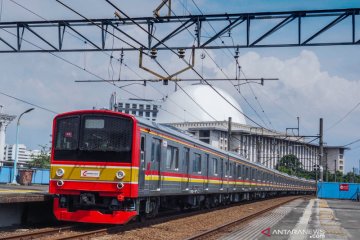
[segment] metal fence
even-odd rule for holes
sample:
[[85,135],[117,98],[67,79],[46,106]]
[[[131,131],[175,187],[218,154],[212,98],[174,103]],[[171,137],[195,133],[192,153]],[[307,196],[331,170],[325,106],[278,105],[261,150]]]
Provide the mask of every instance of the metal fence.
[[[49,180],[50,174],[49,169],[39,169],[35,168],[31,170],[34,170],[32,178],[32,184],[49,184]],[[0,168],[0,183],[9,183],[12,181],[13,167],[3,166],[1,167]]]
[[318,198],[342,199],[356,200],[359,201],[360,197],[360,184],[356,183],[348,183],[328,182],[319,182],[318,185],[318,189],[317,194]]

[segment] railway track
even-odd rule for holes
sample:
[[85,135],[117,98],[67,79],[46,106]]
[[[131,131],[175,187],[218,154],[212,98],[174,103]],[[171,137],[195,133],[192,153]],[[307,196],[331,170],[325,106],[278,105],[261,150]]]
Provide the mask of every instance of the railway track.
[[60,232],[69,231],[75,228],[75,226],[65,226],[63,227],[59,227],[55,228],[38,230],[36,231],[23,233],[19,234],[9,235],[2,237],[0,235],[0,240],[17,240],[35,239],[43,237],[50,236],[53,234],[60,233]]
[[[112,234],[130,232],[133,230],[139,229],[142,231],[151,228],[156,228],[156,226],[180,220],[195,217],[198,215],[205,214],[234,207],[238,205],[246,207],[247,205],[256,204],[260,204],[265,202],[268,200],[261,201],[258,200],[239,204],[234,204],[211,209],[193,211],[177,213],[176,214],[167,212],[162,214],[162,216],[142,222],[132,222],[126,225],[116,226],[103,225],[101,226],[96,225],[88,226],[82,225],[82,227],[76,226],[70,226],[41,230],[33,232],[9,236],[3,237],[5,238],[0,237],[0,240],[5,239],[49,239],[53,240],[76,239],[88,239]],[[257,211],[253,214],[248,215],[230,223],[222,225],[221,226],[206,230],[199,234],[198,234],[186,239],[205,239],[209,236],[217,232],[225,231],[227,228],[254,218],[277,207],[301,197],[293,197],[286,201],[283,201],[279,204],[273,205],[261,211]],[[143,240],[149,237],[144,234]],[[116,239],[116,235],[114,235],[114,239]],[[277,198],[273,199],[277,201]]]
[[298,196],[300,197],[295,197],[286,201],[272,206],[262,210],[254,213],[247,216],[242,217],[236,220],[211,229],[205,231],[201,233],[195,235],[185,239],[188,240],[193,240],[208,239],[212,237],[214,237],[214,235],[221,235],[222,233],[227,234],[231,231],[228,230],[234,227],[244,223],[250,220],[252,220],[264,214],[285,204],[293,201],[302,197]]

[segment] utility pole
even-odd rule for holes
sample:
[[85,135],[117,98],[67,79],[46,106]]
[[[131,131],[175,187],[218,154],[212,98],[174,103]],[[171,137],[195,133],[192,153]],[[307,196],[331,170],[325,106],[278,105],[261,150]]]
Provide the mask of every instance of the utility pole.
[[319,158],[320,172],[320,176],[319,180],[322,181],[323,181],[323,161],[324,157],[323,144],[323,118],[320,118],[319,135]]

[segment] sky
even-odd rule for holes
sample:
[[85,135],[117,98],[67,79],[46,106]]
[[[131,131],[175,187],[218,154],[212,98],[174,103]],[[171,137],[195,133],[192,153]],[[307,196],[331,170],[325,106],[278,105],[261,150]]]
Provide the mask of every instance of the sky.
[[[359,46],[327,46],[321,47],[266,48],[246,48],[240,49],[239,63],[242,70],[241,77],[254,78],[279,78],[279,81],[267,81],[264,86],[256,84],[248,84],[241,86],[240,90],[246,101],[228,81],[214,84],[230,93],[239,103],[245,113],[258,123],[274,130],[283,131],[287,128],[297,126],[296,117],[300,117],[300,135],[317,135],[319,131],[319,118],[324,118],[324,142],[330,146],[342,146],[360,138],[359,120],[360,116],[360,73],[358,51]],[[127,67],[114,60],[110,61],[110,53],[97,52],[79,53],[0,53],[0,92],[18,98],[47,109],[38,108],[22,117],[20,128],[20,142],[32,149],[40,149],[39,145],[50,144],[51,125],[54,114],[73,110],[107,107],[111,93],[115,91],[120,98],[139,97],[161,100],[174,91],[174,84],[165,86],[160,83],[150,83],[146,86],[135,85],[124,88],[126,92],[107,83],[76,83],[75,80],[96,79],[95,75],[108,79],[127,79],[154,78],[138,67],[138,52],[125,52],[124,61]],[[193,0],[173,0],[173,10],[176,15],[200,14],[199,9],[205,14],[284,11],[353,8],[360,8],[360,1],[317,0],[299,1],[272,0],[239,0],[235,1]],[[63,19],[79,19],[80,17],[53,0],[0,0],[0,22]],[[235,77],[234,49],[218,50],[197,51],[195,69],[208,78]],[[62,1],[68,4],[88,18],[114,18],[114,9],[103,0],[90,0]],[[112,1],[131,17],[152,16],[152,12],[161,1],[136,0],[132,1]],[[0,105],[4,105],[3,112],[8,114],[17,115],[34,106],[0,94]],[[160,52],[157,60],[170,72],[175,72],[183,66],[181,61],[171,53]],[[356,142],[345,154],[346,162],[346,172],[358,166],[360,157],[360,142]],[[341,25],[320,38],[342,40],[350,36],[349,28],[350,20],[345,20]],[[330,18],[325,20],[312,20],[304,23],[304,38],[329,22]],[[292,24],[270,38],[271,41],[291,40],[296,37]],[[194,40],[190,33],[184,32],[172,40],[169,44],[181,43],[191,47]],[[265,25],[255,24],[252,39],[276,24],[276,20],[269,21]],[[67,33],[64,45],[85,48],[90,47]],[[6,141],[9,145],[14,143],[16,124],[14,120],[7,128]],[[232,38],[226,37],[221,38],[226,43],[233,40],[238,43],[244,40],[240,28],[232,32]],[[125,27],[126,32],[139,39],[147,37],[138,27]],[[221,24],[203,25],[203,38],[209,37],[216,28],[221,28]],[[160,38],[170,30],[160,28],[154,33]],[[179,76],[185,78],[196,78],[194,72],[188,71]],[[153,69],[160,70],[151,60],[145,59],[145,64]],[[24,38],[30,41],[40,43],[26,31]],[[0,38],[11,39],[8,33],[0,30]],[[56,35],[44,31],[53,41]],[[112,44],[113,39],[109,36],[106,44]],[[114,46],[121,47],[121,43],[114,40]],[[113,52],[114,57],[119,58],[120,52]],[[31,47],[28,43],[24,43],[23,48]],[[199,57],[202,53],[206,56],[203,60]],[[6,48],[0,41],[0,49]],[[355,36],[360,39],[360,30]]]

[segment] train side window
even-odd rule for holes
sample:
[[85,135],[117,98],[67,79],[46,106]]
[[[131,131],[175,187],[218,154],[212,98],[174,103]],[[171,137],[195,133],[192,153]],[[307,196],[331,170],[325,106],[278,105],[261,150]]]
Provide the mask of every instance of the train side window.
[[167,154],[166,161],[166,168],[169,169],[174,170],[178,170],[179,166],[179,153],[178,148],[170,145],[167,146],[167,151],[166,156]]
[[145,136],[141,136],[141,140],[140,151],[140,155],[141,161],[145,161]]
[[227,161],[225,163],[225,176],[226,178],[229,174],[229,165]]
[[214,175],[218,175],[219,171],[218,159],[214,158],[213,159],[213,167]]
[[233,166],[231,165],[233,165],[230,161],[229,166],[228,176],[231,177],[232,177]]
[[182,163],[184,167],[185,168],[181,171],[186,171],[186,173],[189,173],[190,163],[190,149],[186,147],[184,147],[183,163]]
[[152,162],[157,161],[159,162],[161,157],[161,140],[159,139],[154,138],[152,139],[151,154],[151,160]]
[[193,172],[201,173],[201,155],[197,153],[194,153],[193,166]]
[[223,164],[224,161],[221,157],[220,162],[220,176],[223,177],[224,173],[224,162]]
[[256,177],[255,173],[256,175],[256,169],[252,169],[252,173],[251,178],[254,180]]
[[241,170],[241,165],[238,165],[237,168],[237,178],[240,179],[241,177],[242,172],[241,174],[241,172],[242,168]]
[[233,175],[232,175],[235,179],[237,176],[237,167],[236,163],[233,163]]
[[249,167],[246,167],[245,170],[245,175],[246,179],[249,179]]

